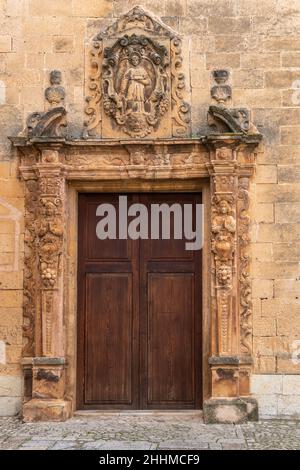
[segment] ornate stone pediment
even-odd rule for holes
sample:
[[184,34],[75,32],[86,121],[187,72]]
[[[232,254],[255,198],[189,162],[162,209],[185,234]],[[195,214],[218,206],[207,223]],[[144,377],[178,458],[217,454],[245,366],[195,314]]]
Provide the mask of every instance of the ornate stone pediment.
[[185,79],[182,69],[181,40],[174,31],[140,7],[136,7],[95,37],[89,52],[90,58],[87,71],[88,93],[86,99],[87,105],[85,111],[87,118],[85,122],[84,138],[143,138],[147,136],[152,137],[179,137],[189,134],[190,108],[185,99]]

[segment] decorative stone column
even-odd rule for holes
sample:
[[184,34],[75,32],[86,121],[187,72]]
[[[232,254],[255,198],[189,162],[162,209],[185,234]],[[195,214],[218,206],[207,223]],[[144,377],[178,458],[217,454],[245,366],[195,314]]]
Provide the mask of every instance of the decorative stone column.
[[[34,331],[34,341],[29,338],[28,346],[33,357],[32,362],[32,399],[23,405],[23,417],[25,421],[46,420],[64,420],[70,415],[70,403],[64,400],[65,386],[65,360],[63,306],[63,254],[65,238],[65,180],[61,163],[59,161],[59,147],[43,145],[33,168],[35,177],[23,175],[27,187],[26,207],[27,221],[32,218],[26,227],[30,232],[30,238],[25,242],[30,245],[32,269],[36,271],[28,281],[28,290],[33,289],[29,301],[36,314],[30,318],[31,322],[29,329]],[[34,191],[30,190],[34,185]]]
[[[243,422],[249,419],[257,419],[257,405],[255,400],[250,397],[249,380],[252,363],[251,352],[251,293],[249,277],[250,257],[248,252],[250,219],[247,212],[249,205],[248,191],[249,179],[254,169],[253,156],[246,159],[252,144],[243,135],[221,136],[207,136],[207,143],[210,153],[210,161],[209,170],[211,182],[211,307],[212,337],[211,356],[209,360],[211,371],[211,398],[204,403],[204,418],[206,423],[221,422]],[[239,151],[248,147],[248,152]],[[242,159],[237,157],[243,155]]]

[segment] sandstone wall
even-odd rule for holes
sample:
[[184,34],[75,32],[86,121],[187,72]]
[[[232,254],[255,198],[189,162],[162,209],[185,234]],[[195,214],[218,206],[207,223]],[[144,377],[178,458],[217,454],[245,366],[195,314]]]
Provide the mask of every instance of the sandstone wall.
[[[253,379],[253,390],[260,397],[262,406],[266,413],[291,413],[300,408],[299,367],[296,358],[297,340],[300,340],[300,65],[300,0],[151,0],[147,1],[113,0],[0,0],[0,414],[14,414],[20,405],[21,387],[20,370],[22,306],[23,220],[23,187],[17,178],[17,162],[6,136],[16,134],[24,127],[27,114],[44,108],[44,90],[48,84],[48,72],[55,67],[62,71],[66,91],[71,135],[79,136],[82,129],[84,97],[84,46],[96,32],[137,3],[151,11],[187,38],[188,44],[185,60],[190,70],[190,78],[193,136],[200,134],[205,125],[207,108],[210,103],[211,69],[226,68],[230,70],[233,90],[233,106],[250,106],[253,112],[253,121],[264,136],[264,152],[258,152],[258,166],[253,191],[253,339],[256,374]],[[271,395],[272,409],[267,409],[264,404],[269,404]]]

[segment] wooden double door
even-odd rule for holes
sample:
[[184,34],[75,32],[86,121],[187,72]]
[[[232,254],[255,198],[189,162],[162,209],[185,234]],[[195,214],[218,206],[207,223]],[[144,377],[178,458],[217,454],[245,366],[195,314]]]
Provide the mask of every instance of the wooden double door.
[[[185,240],[175,240],[171,229],[171,239],[110,239],[100,240],[96,234],[96,226],[100,219],[95,213],[99,204],[112,204],[116,209],[117,218],[116,227],[118,233],[118,214],[119,194],[79,194],[78,231],[78,358],[77,381],[77,409],[196,409],[202,407],[201,290],[201,251],[186,251]],[[143,193],[127,195],[127,204],[141,203],[150,209],[150,204],[180,204],[183,210],[185,204],[201,203],[201,193]]]

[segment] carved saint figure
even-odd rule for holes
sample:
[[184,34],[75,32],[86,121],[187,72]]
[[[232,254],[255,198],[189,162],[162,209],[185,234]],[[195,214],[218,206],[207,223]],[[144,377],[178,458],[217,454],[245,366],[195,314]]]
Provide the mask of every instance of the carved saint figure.
[[129,59],[131,66],[125,73],[121,83],[121,88],[120,92],[123,97],[126,98],[127,104],[127,108],[131,109],[133,112],[142,113],[146,113],[145,107],[146,97],[145,88],[151,84],[151,80],[145,68],[141,64],[141,56],[137,53],[133,53]]
[[223,231],[227,232],[234,233],[236,229],[236,223],[235,219],[232,215],[228,214],[230,213],[230,207],[227,201],[224,199],[219,202],[218,209],[218,214],[220,215],[216,215],[213,219],[212,224],[212,231],[215,233],[219,233]]
[[234,234],[236,230],[236,221],[234,217],[230,214],[231,210],[229,203],[223,198],[218,205],[218,214],[213,217],[212,224],[212,231],[216,236],[213,242],[213,250],[216,254],[219,260],[225,261],[231,258],[234,250],[233,238],[232,234]]

